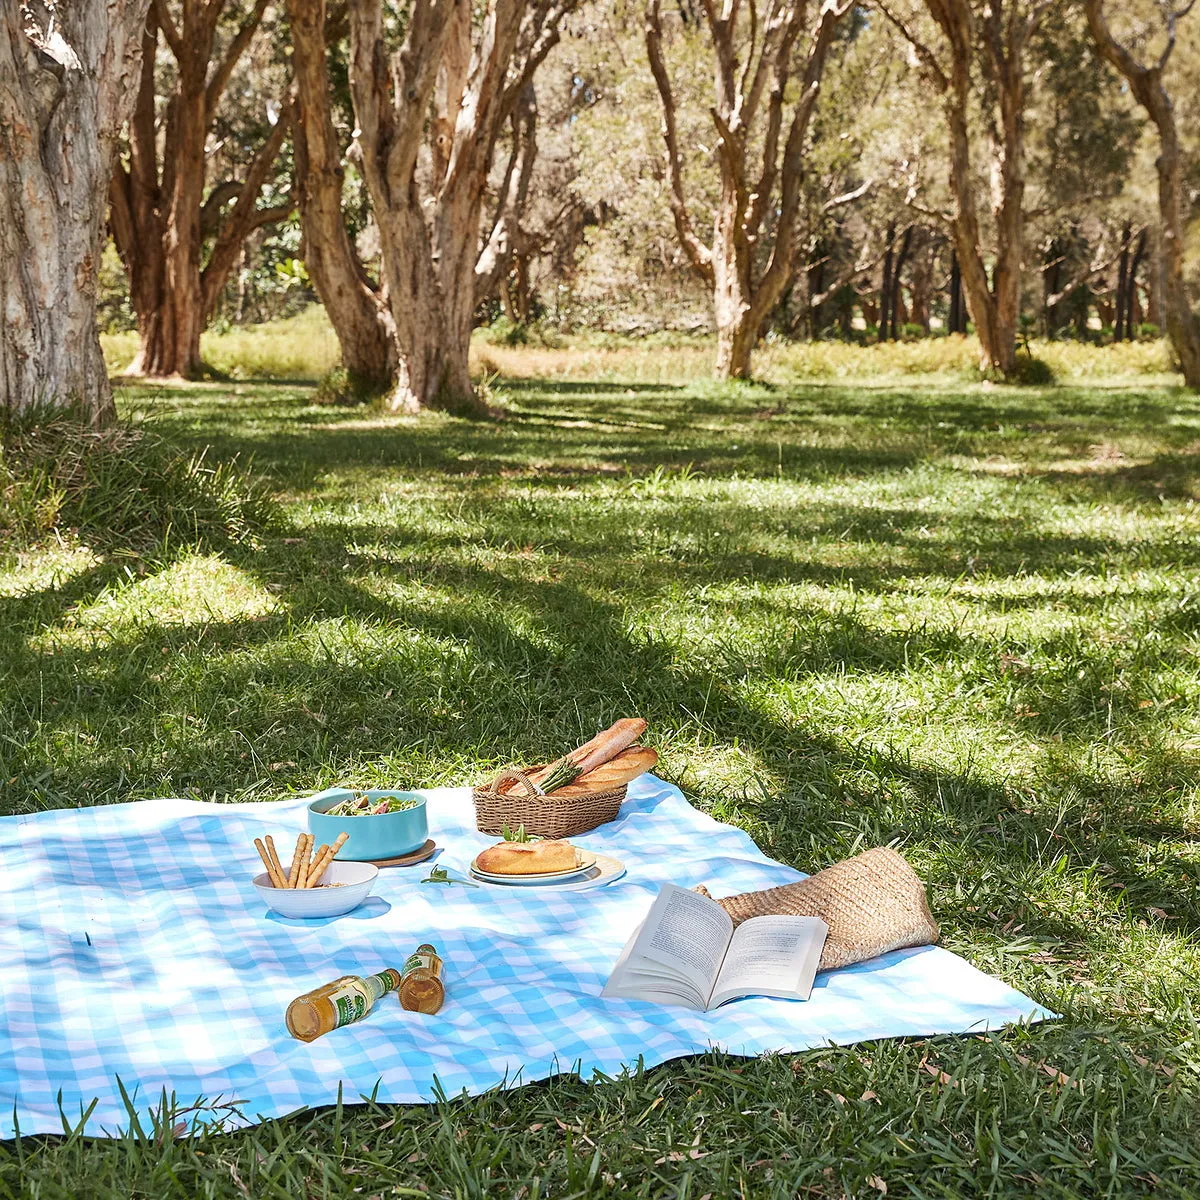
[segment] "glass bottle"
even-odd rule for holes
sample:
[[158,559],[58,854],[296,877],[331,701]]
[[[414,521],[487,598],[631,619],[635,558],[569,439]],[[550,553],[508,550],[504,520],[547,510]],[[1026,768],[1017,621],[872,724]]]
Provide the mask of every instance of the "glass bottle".
[[309,1042],[335,1029],[363,1018],[385,994],[399,988],[402,974],[394,968],[386,968],[382,972],[364,977],[349,975],[343,976],[293,1000],[286,1011],[286,1022],[289,1032],[297,1039]]
[[444,1001],[445,989],[441,978],[442,960],[432,944],[422,944],[406,961],[403,968],[399,990],[400,1003],[404,1009],[429,1014],[438,1012]]

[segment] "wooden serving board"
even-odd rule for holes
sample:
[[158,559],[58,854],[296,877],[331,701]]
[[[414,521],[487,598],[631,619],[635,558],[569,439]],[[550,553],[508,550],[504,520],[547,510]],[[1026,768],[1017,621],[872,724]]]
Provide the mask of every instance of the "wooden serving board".
[[380,868],[412,866],[425,861],[431,857],[438,848],[433,839],[429,839],[419,848],[405,855],[386,859],[365,860]]

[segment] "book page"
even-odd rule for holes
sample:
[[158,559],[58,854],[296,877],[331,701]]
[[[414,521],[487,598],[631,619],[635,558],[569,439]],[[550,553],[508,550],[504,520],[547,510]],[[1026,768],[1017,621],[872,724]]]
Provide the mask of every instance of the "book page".
[[690,1007],[705,1008],[733,932],[732,919],[714,901],[675,885],[665,884],[655,900],[645,920],[626,945],[602,994],[611,996],[657,998],[646,994],[652,991],[666,991],[681,997],[676,1003],[688,1003]]
[[808,999],[829,927],[817,917],[765,916],[747,920],[736,929],[708,1005],[714,1007],[731,999],[752,995]]

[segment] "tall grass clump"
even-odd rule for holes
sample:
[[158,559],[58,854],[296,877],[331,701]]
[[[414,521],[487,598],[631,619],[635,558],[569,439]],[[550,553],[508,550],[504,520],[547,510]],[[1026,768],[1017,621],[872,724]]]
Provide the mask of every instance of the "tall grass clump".
[[69,411],[46,411],[0,426],[0,542],[12,547],[36,543],[53,533],[70,531],[98,548],[144,549],[154,545],[231,544],[254,543],[259,534],[279,523],[279,511],[265,480],[250,473],[236,458],[214,463],[206,449],[182,450],[141,424],[126,422],[95,430]]
[[[315,305],[292,317],[261,324],[229,327],[207,331],[201,338],[201,355],[206,367],[219,377],[238,380],[319,380],[334,368],[341,358],[336,335],[321,305]],[[114,374],[123,372],[133,360],[137,349],[137,335],[128,331],[101,335],[101,344],[109,371]]]

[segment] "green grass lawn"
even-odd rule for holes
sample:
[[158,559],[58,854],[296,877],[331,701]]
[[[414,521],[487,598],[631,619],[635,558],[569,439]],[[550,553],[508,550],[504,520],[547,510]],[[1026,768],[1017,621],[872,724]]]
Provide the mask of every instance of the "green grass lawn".
[[512,759],[542,759],[620,715],[646,716],[668,777],[699,806],[748,830],[769,855],[809,871],[881,842],[898,845],[927,881],[946,946],[1065,1015],[1061,1022],[1001,1035],[892,1042],[748,1061],[703,1057],[592,1085],[568,1078],[466,1102],[324,1110],[228,1136],[29,1139],[0,1147],[0,1194],[48,1196],[682,1196],[1200,1195],[1198,994],[1200,677],[1200,398],[1158,384],[1020,389],[965,385],[718,387],[532,380],[502,388],[508,415],[491,424],[312,406],[308,387],[242,383],[124,393],[170,439],[252,458],[285,503],[286,525],[254,547],[176,549],[142,557],[56,542],[0,567],[0,802],[7,813],[164,795],[264,801],[350,779],[363,783],[465,783]]

